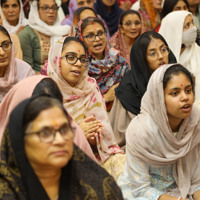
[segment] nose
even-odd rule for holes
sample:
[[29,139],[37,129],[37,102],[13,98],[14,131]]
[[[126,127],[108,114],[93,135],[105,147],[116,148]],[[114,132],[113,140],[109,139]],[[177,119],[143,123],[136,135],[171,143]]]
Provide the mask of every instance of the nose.
[[101,40],[99,36],[97,34],[95,37],[95,41],[97,41]]
[[1,46],[0,49],[0,54],[1,56],[5,54],[5,52],[2,48]]
[[163,54],[159,51],[157,53],[157,59],[162,59],[163,58]]
[[56,144],[64,144],[66,142],[58,130],[55,135],[55,137],[53,143]]
[[188,101],[189,97],[188,98],[188,93],[187,95],[185,91],[183,91],[182,94],[181,98],[183,98],[180,100],[184,101]]
[[79,58],[76,63],[75,64],[75,65],[80,66],[81,66],[81,63]]

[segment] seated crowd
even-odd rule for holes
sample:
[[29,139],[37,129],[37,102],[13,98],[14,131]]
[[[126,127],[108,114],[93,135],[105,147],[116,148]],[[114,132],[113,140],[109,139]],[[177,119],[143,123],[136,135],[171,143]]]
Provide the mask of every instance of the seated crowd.
[[200,200],[200,61],[200,0],[38,0],[1,0],[0,5],[0,200],[62,200],[66,199],[79,200],[193,200]]

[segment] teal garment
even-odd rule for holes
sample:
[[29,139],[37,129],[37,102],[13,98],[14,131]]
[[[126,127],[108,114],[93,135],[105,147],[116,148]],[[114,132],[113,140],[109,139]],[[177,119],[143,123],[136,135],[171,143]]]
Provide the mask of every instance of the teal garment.
[[38,37],[34,30],[29,26],[26,26],[18,35],[20,41],[21,47],[23,54],[23,60],[29,64],[31,65],[34,70],[39,72],[41,69],[41,53],[40,42]]

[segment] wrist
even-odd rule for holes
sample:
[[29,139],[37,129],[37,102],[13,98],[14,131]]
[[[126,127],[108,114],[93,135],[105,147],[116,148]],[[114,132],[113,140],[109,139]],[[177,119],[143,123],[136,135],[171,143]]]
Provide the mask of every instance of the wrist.
[[178,197],[178,200],[183,200],[183,198],[182,197]]

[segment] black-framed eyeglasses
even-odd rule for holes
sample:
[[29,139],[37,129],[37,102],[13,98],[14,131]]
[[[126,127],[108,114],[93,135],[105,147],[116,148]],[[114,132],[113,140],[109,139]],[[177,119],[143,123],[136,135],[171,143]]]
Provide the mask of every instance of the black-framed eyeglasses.
[[[158,51],[156,50],[152,50],[148,52],[147,55],[147,56],[151,57],[152,60],[157,60],[158,58]],[[170,51],[170,49],[166,46],[164,46],[159,49],[161,50],[159,50],[162,55],[165,56],[169,55]]]
[[75,64],[79,59],[81,63],[81,65],[82,65],[86,67],[89,63],[89,59],[85,57],[81,57],[79,58],[75,55],[65,55],[60,58],[64,58],[65,57],[68,64]]
[[25,133],[27,137],[28,136],[33,134],[37,134],[38,135],[41,142],[45,143],[49,143],[53,142],[57,133],[58,132],[59,132],[63,139],[66,140],[71,140],[69,139],[73,138],[73,130],[69,124],[65,123],[60,127],[61,128],[56,129],[52,127],[45,127],[41,130],[34,132],[29,132]]
[[40,8],[45,12],[49,12],[50,10],[55,11],[56,11],[60,8],[56,5],[52,5],[54,6],[50,7],[47,5],[43,5],[45,6],[38,7]]
[[90,4],[94,2],[94,0],[87,0],[85,1],[81,1],[77,2],[77,5],[80,6],[84,6],[86,4],[84,3]]
[[91,42],[95,41],[97,36],[100,38],[98,39],[103,39],[105,36],[106,30],[102,31],[100,31],[96,34],[92,33],[87,34],[89,35],[83,36],[81,37],[86,38],[87,38],[88,41]]
[[11,49],[12,43],[13,42],[7,41],[3,41],[1,45],[0,46],[4,51],[9,51]]

